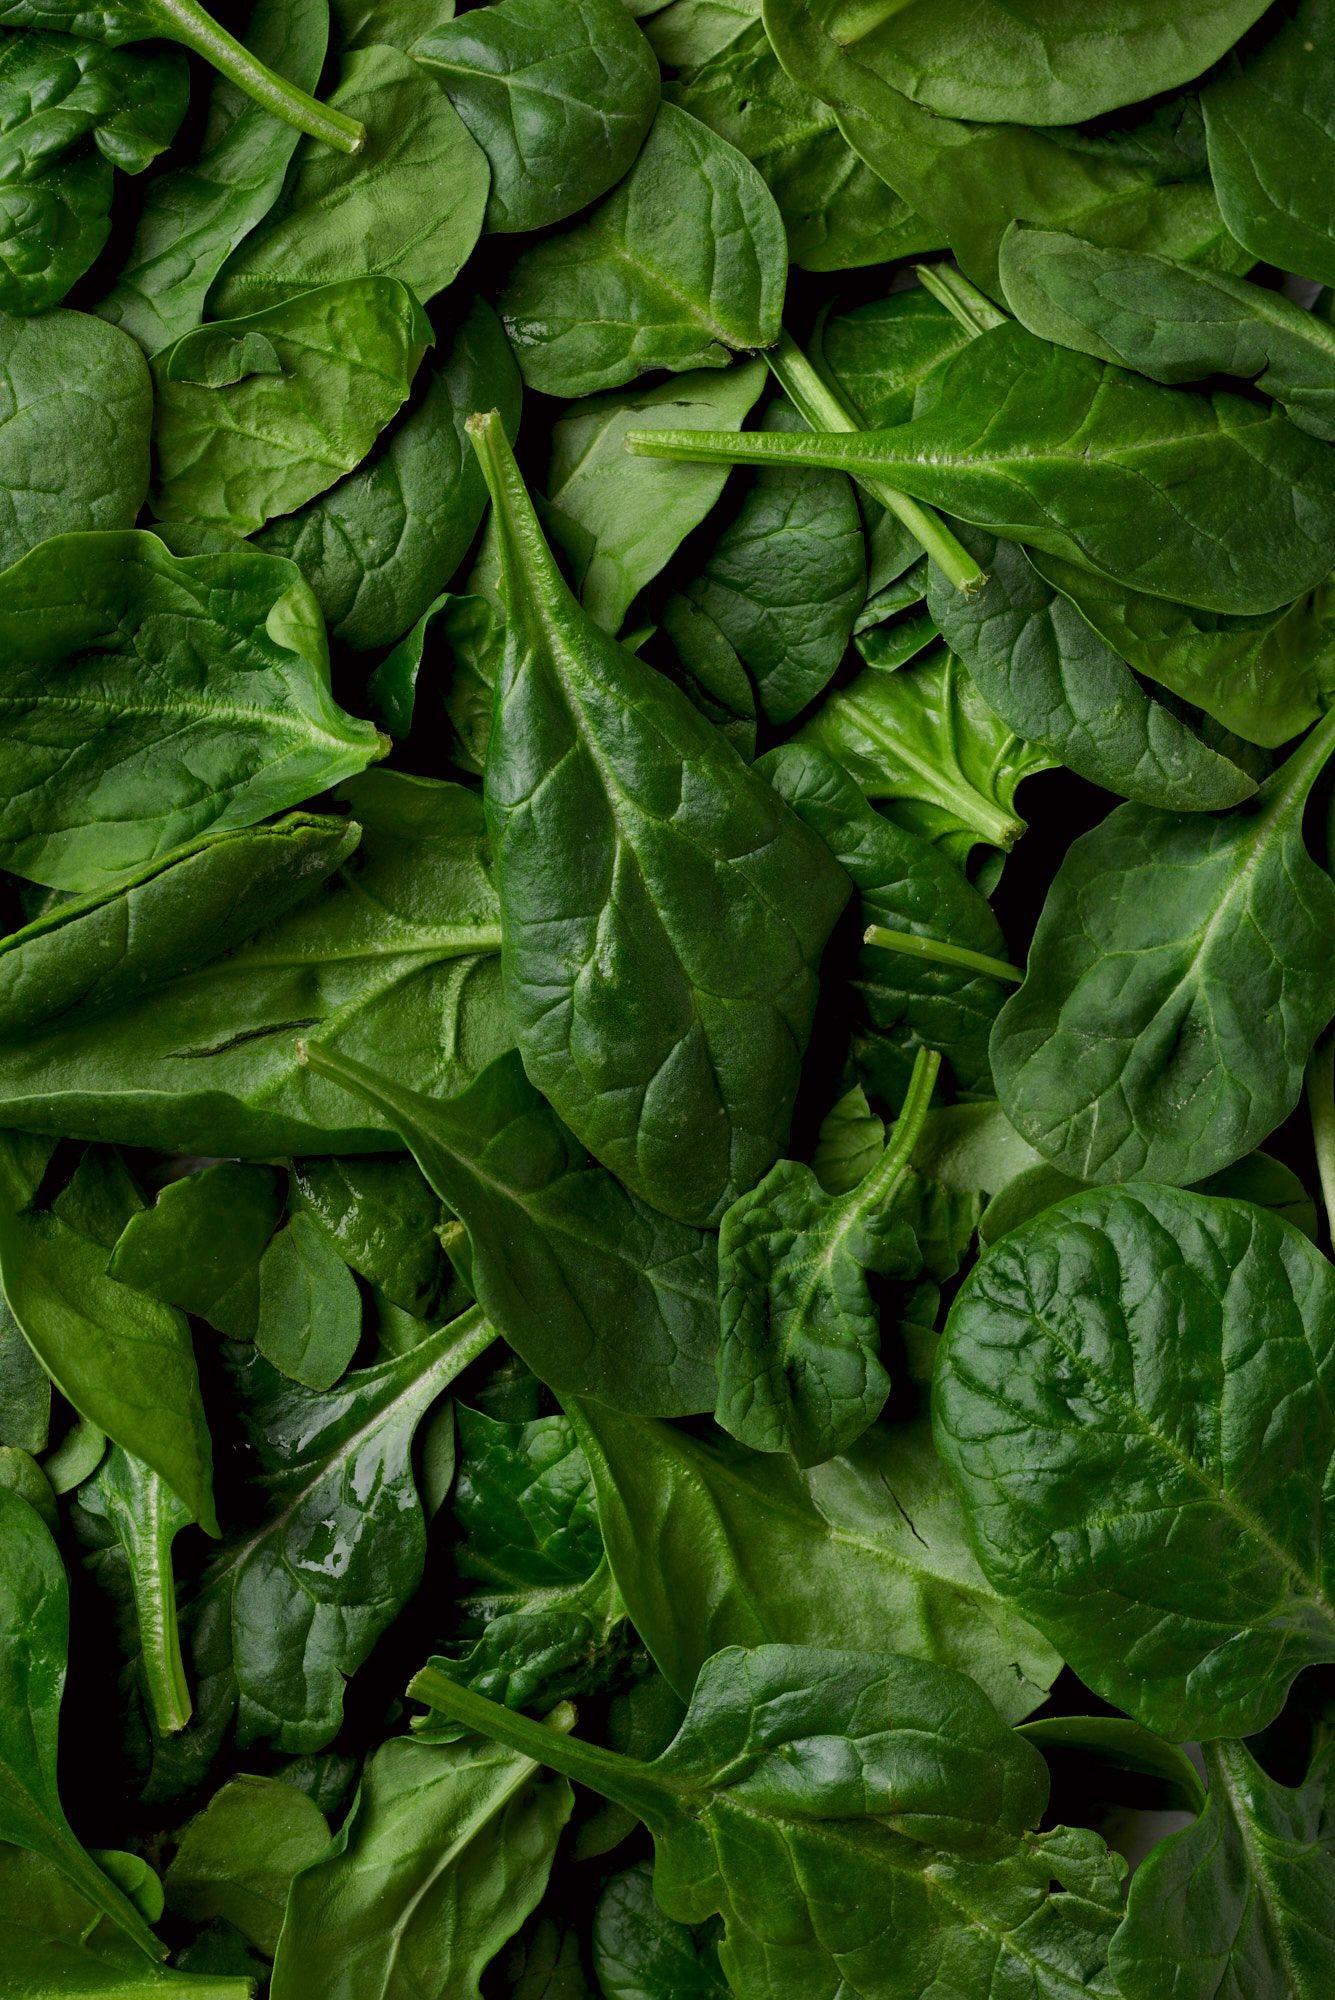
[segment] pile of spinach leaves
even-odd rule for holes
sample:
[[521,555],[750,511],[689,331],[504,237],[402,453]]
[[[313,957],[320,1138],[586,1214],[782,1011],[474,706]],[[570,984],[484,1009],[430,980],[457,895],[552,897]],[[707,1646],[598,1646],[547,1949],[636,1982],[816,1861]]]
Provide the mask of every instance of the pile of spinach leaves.
[[0,2000],[1329,2000],[1335,1987],[1335,896],[1335,0],[219,0],[0,0]]

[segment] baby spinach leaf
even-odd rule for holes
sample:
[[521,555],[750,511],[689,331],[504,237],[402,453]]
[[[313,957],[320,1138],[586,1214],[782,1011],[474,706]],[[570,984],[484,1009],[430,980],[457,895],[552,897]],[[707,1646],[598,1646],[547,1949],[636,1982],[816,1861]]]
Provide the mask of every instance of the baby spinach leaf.
[[[265,217],[279,193],[298,137],[295,127],[278,119],[226,78],[219,78],[210,94],[205,127],[196,158],[158,175],[145,192],[134,236],[116,279],[96,309],[99,315],[128,331],[151,356],[200,324],[208,290],[231,251]],[[249,16],[246,45],[257,61],[305,91],[317,85],[328,41],[328,0],[257,0]]]
[[1236,804],[1256,789],[1247,773],[1204,743],[1188,725],[1143,689],[1127,665],[1082,617],[1077,609],[1033,567],[1020,546],[962,529],[964,543],[986,572],[986,581],[973,592],[958,591],[929,567],[927,589],[930,612],[947,645],[963,661],[984,699],[1018,735],[1049,750],[1061,765],[1123,797],[1165,809],[1208,811]]
[[332,634],[351,647],[371,650],[390,643],[426,614],[443,580],[453,575],[467,551],[486,506],[486,486],[464,431],[465,418],[476,408],[499,408],[508,437],[518,432],[521,393],[518,372],[500,324],[482,299],[473,299],[455,331],[444,360],[425,370],[406,413],[379,439],[369,459],[299,511],[269,524],[256,540],[261,550],[293,559],[311,584]]
[[796,1646],[816,1645],[836,1629],[849,1644],[870,1650],[890,1647],[969,1673],[1010,1721],[1038,1707],[1061,1665],[1060,1656],[984,1579],[968,1546],[965,1522],[924,1420],[871,1429],[847,1454],[803,1471],[785,1457],[748,1452],[716,1434],[709,1440],[586,1402],[569,1407],[596,1485],[599,1519],[615,1579],[633,1624],[675,1690],[686,1696],[708,1655],[719,1647],[777,1641]]
[[329,1844],[329,1828],[319,1807],[294,1786],[279,1779],[246,1774],[229,1779],[187,1825],[165,1877],[166,1900],[173,1911],[198,1923],[223,1918],[270,1958],[276,1949],[292,1877],[318,1860]]
[[658,573],[718,500],[729,474],[716,468],[691,467],[666,481],[659,470],[626,455],[624,438],[632,427],[740,428],[766,382],[760,361],[742,361],[725,370],[678,375],[645,391],[619,392],[569,405],[552,428],[552,448],[541,520],[550,539],[567,556],[569,572],[584,610],[608,633],[616,635],[635,596]]
[[0,315],[0,484],[8,497],[0,524],[0,565],[7,567],[47,537],[69,532],[131,528],[147,494],[153,402],[151,378],[139,348],[128,336],[88,315],[58,309],[33,320]]
[[1276,14],[1273,34],[1233,56],[1202,94],[1211,169],[1219,202],[1230,231],[1253,256],[1326,283],[1335,282],[1334,211],[1331,192],[1335,152],[1335,67],[1330,0],[1298,0]]
[[314,1390],[327,1390],[345,1373],[359,1342],[361,1327],[361,1300],[355,1279],[330,1237],[312,1218],[299,1212],[272,1238],[260,1261],[258,1277],[258,1316],[254,1335],[256,1347],[281,1374]]
[[816,1179],[827,1194],[845,1194],[860,1183],[881,1158],[885,1142],[885,1121],[873,1112],[861,1085],[854,1085],[837,1100],[821,1121],[810,1163]]
[[33,1454],[43,1453],[48,1446],[51,1418],[51,1382],[7,1307],[0,1298],[0,1446]]
[[82,1515],[90,1517],[121,1552],[132,1597],[139,1645],[139,1663],[144,1687],[157,1728],[165,1733],[184,1729],[191,1715],[191,1696],[181,1655],[172,1550],[176,1535],[191,1523],[191,1512],[150,1466],[114,1444],[91,1477],[77,1488],[77,1503]]
[[223,320],[256,313],[308,289],[375,273],[402,281],[423,305],[453,281],[479,238],[490,179],[486,159],[447,98],[407,55],[385,46],[356,50],[346,59],[333,103],[357,118],[367,129],[365,146],[353,159],[308,139],[299,144],[281,195],[259,226],[231,253],[208,297],[209,312]]
[[[1033,1833],[1048,1787],[1039,1754],[1006,1729],[979,1691],[952,1670],[894,1656],[767,1645],[716,1653],[703,1669],[679,1735],[652,1763],[628,1758],[517,1715],[427,1669],[411,1692],[498,1742],[547,1763],[636,1812],[655,1838],[655,1891],[668,1916],[693,1924],[718,1911],[725,1921],[719,1961],[734,1991],[758,1994],[777,1980],[795,2000],[820,2000],[842,1979],[872,2000],[905,2000],[933,1984],[944,2000],[973,2000],[981,1977],[1026,1978],[1036,1990],[1109,1991],[1105,1958],[1120,1902],[1118,1864],[1095,1835],[1068,1829]],[[847,1739],[857,1752],[831,1758],[831,1738]]]
[[1335,1833],[1330,1820],[1331,1755],[1320,1753],[1300,1787],[1275,1784],[1241,1742],[1217,1742],[1204,1749],[1210,1792],[1196,1823],[1160,1842],[1133,1878],[1126,1916],[1114,1939],[1109,1957],[1124,2000],[1152,2000],[1171,1984],[1182,2000],[1232,2000],[1268,1990],[1292,1994],[1295,2000],[1317,2000],[1335,1973]]
[[810,1166],[784,1159],[724,1214],[719,1239],[720,1332],[716,1421],[739,1441],[761,1452],[787,1451],[801,1467],[821,1463],[849,1447],[878,1416],[891,1387],[881,1355],[881,1313],[869,1285],[870,1272],[907,1281],[921,1274],[925,1258],[914,1227],[914,1188],[910,1165],[941,1060],[933,1051],[919,1051],[899,1119],[881,1156],[861,1184],[839,1196],[826,1195]]
[[[316,1151],[381,1151],[389,1128],[365,1108],[351,1123],[348,1095],[299,1067],[292,1052],[295,1035],[318,1033],[330,1046],[380,1058],[389,1046],[401,1080],[449,1095],[511,1042],[498,985],[500,930],[486,864],[481,802],[464,788],[377,770],[351,783],[342,796],[366,830],[355,859],[356,824],[317,821],[286,868],[308,891],[324,875],[325,888],[290,910],[263,911],[264,882],[245,880],[239,908],[248,942],[207,964],[196,939],[216,933],[225,948],[238,942],[218,921],[228,906],[219,893],[190,899],[192,954],[146,998],[118,989],[116,1004],[0,1046],[0,1116],[6,1122],[165,1148],[266,1159]],[[124,907],[114,895],[105,902],[113,966],[123,956]],[[212,837],[262,850],[271,830]],[[169,915],[192,877],[167,881]],[[291,845],[310,822],[295,822],[285,836]]]
[[154,510],[161,521],[241,535],[252,533],[274,516],[293,512],[358,464],[404,401],[432,335],[421,308],[406,287],[389,277],[366,276],[328,285],[237,320],[215,322],[186,335],[154,359],[157,400],[154,434],[157,470]]
[[526,251],[516,263],[499,307],[526,383],[547,393],[574,397],[611,389],[652,368],[684,369],[725,366],[733,350],[769,346],[779,334],[786,270],[783,223],[763,179],[745,157],[686,112],[664,103],[628,176],[581,225]]
[[917,393],[925,379],[972,341],[976,334],[920,285],[827,317],[819,327],[815,351],[817,363],[864,426],[878,429],[905,422],[912,416]]
[[215,828],[246,826],[354,775],[388,746],[371,725],[346,715],[332,699],[323,629],[315,600],[290,564],[246,550],[177,560],[152,534],[130,533],[53,537],[0,576],[0,714],[6,719],[0,763],[0,861],[26,877],[68,890],[95,891]]
[[[576,604],[550,555],[497,418],[474,429],[499,528],[508,614],[506,653],[485,773],[486,806],[503,917],[502,968],[510,1017],[526,1069],[581,1140],[635,1192],[681,1220],[710,1224],[774,1161],[786,1132],[815,997],[815,964],[847,893],[846,879],[820,843],[672,685],[601,633]],[[553,926],[553,894],[566,914]]]
[[114,1247],[107,1274],[203,1318],[219,1332],[237,1340],[254,1338],[259,1299],[258,1278],[260,1258],[281,1217],[283,1204],[280,1180],[270,1167],[224,1161],[167,1184],[152,1207],[132,1216]]
[[693,1928],[677,1923],[664,1912],[653,1893],[651,1865],[643,1862],[606,1882],[595,1909],[591,1941],[594,1965],[604,2000],[726,2000],[730,1990],[722,1975],[713,1925]]
[[[911,421],[889,430],[822,436],[631,434],[629,448],[688,462],[806,465],[870,475],[993,532],[1064,558],[1136,589],[1228,613],[1270,612],[1325,578],[1335,520],[1335,469],[1330,452],[1268,407],[1223,392],[1209,397],[1161,387],[1091,358],[1048,345],[1012,323],[981,334],[932,376]],[[1249,525],[1245,545],[1227,530],[1245,491]]]
[[707,1234],[657,1213],[596,1165],[528,1081],[517,1053],[500,1058],[456,1098],[436,1102],[315,1043],[303,1055],[314,1071],[371,1102],[409,1148],[431,1185],[468,1232],[467,1275],[480,1306],[536,1375],[562,1393],[591,1394],[632,1410],[668,1416],[711,1408],[714,1398],[713,1358],[718,1339],[713,1242]]
[[1295,424],[1328,441],[1335,439],[1335,328],[1280,294],[1223,273],[1180,265],[1159,257],[1089,244],[1069,234],[1016,227],[1007,232],[1001,251],[1001,278],[1009,307],[1032,332],[1169,384],[1189,382],[1220,374],[1248,380],[1283,405]]
[[378,1288],[392,1303],[417,1317],[429,1314],[445,1286],[444,1259],[437,1234],[441,1218],[441,1204],[412,1160],[401,1155],[298,1160],[293,1167],[293,1201],[325,1230],[346,1264]]
[[[1329,1553],[1323,1550],[1321,1485],[1335,1443],[1329,1390],[1335,1359],[1335,1272],[1305,1237],[1263,1209],[1168,1188],[1127,1186],[1074,1196],[998,1242],[970,1275],[952,1308],[938,1361],[934,1400],[937,1444],[961,1491],[982,1568],[1018,1612],[1032,1618],[1088,1684],[1144,1724],[1173,1738],[1250,1735],[1278,1713],[1292,1678],[1306,1665],[1335,1658],[1335,1621]],[[1091,1522],[1090,1532],[1067,1533],[1071,1521]]]
[[339,44],[344,50],[378,44],[408,49],[418,38],[451,19],[455,11],[454,0],[332,0],[332,11]]
[[272,2000],[303,2000],[315,1983],[328,2000],[414,2000],[432,1988],[459,2000],[478,2000],[481,1972],[537,1904],[545,1887],[559,1836],[571,1812],[574,1797],[565,1779],[544,1774],[530,1757],[470,1736],[458,1744],[428,1744],[400,1738],[385,1742],[369,1762],[352,1812],[325,1856],[303,1871],[293,1885],[274,1968]]
[[1335,745],[1335,717],[1326,717],[1250,802],[1220,817],[1163,813],[1124,805],[1070,847],[1039,918],[1024,983],[998,1016],[991,1049],[999,1096],[1010,1120],[1057,1166],[1083,1180],[1194,1181],[1240,1157],[1266,1138],[1296,1103],[1311,1046],[1335,1012],[1335,974],[1323,945],[1335,920],[1335,888],[1303,847],[1302,820],[1307,795]]
[[652,124],[661,91],[653,52],[620,0],[496,0],[422,35],[412,46],[412,57],[441,85],[490,163],[491,185],[485,220],[489,231],[530,231],[560,221],[606,193],[629,170]]
[[27,1502],[0,1488],[0,1730],[0,1837],[55,1865],[98,1914],[108,1918],[154,1961],[166,1953],[130,1900],[78,1842],[62,1810],[56,1780],[57,1739],[68,1647],[68,1584],[53,1538]]

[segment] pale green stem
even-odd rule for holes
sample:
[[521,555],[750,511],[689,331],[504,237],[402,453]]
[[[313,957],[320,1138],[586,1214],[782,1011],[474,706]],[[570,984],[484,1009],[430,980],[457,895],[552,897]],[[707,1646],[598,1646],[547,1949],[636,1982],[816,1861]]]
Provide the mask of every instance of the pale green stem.
[[[968,593],[985,581],[985,574],[934,510],[905,495],[878,477],[854,475],[867,494],[899,519],[956,588]],[[770,369],[796,408],[814,430],[847,434],[863,429],[785,329],[765,357]]]
[[924,289],[948,309],[958,322],[975,334],[983,333],[1008,322],[1007,316],[952,265],[915,265],[915,273]]
[[172,1527],[164,1517],[164,1495],[159,1482],[154,1481],[154,1518],[145,1525],[145,1562],[131,1564],[132,1588],[141,1643],[142,1670],[154,1719],[164,1735],[184,1730],[192,1715],[192,1700],[181,1652],[177,1603],[172,1560]]
[[941,1064],[941,1057],[934,1049],[919,1048],[902,1107],[881,1159],[845,1200],[861,1211],[873,1210],[888,1199],[909,1163],[920,1138]]
[[1335,1031],[1328,1031],[1314,1049],[1306,1070],[1306,1092],[1316,1161],[1330,1240],[1335,1246]]
[[872,924],[864,931],[864,944],[926,961],[942,963],[1016,984],[1023,980],[1023,972],[1007,962],[953,943]]
[[361,123],[333,107],[324,105],[258,61],[249,50],[215,21],[196,0],[153,0],[154,12],[163,19],[164,33],[193,51],[269,113],[280,120],[346,154],[355,156],[365,144],[365,128]]

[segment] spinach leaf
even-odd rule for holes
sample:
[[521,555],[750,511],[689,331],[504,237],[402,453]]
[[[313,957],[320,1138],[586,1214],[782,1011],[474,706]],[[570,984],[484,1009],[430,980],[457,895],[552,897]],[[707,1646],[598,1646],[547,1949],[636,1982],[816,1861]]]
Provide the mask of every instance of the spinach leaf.
[[[910,421],[890,430],[822,436],[631,433],[628,448],[686,462],[805,465],[870,475],[991,531],[1046,551],[1137,589],[1215,611],[1250,613],[1274,610],[1325,578],[1335,520],[1335,466],[1327,449],[1271,409],[1223,392],[1207,397],[1152,384],[1112,366],[1047,344],[1012,323],[981,334],[931,377]],[[1245,491],[1250,530],[1244,545],[1226,529]]]
[[49,1439],[51,1419],[51,1383],[6,1305],[0,1299],[0,1448],[35,1454],[45,1453]]
[[619,1406],[652,1414],[679,1414],[712,1408],[718,1332],[712,1238],[654,1211],[595,1163],[528,1081],[517,1053],[500,1058],[460,1095],[444,1102],[431,1100],[315,1043],[302,1048],[310,1068],[370,1102],[410,1149],[431,1185],[467,1232],[466,1276],[481,1307],[538,1378],[563,1393],[596,1395]]
[[1326,717],[1249,803],[1218,817],[1164,813],[1126,805],[1072,845],[1058,872],[1033,939],[1025,981],[998,1017],[990,1049],[999,1096],[1011,1122],[1057,1166],[1083,1180],[1195,1181],[1239,1158],[1267,1137],[1296,1103],[1311,1045],[1335,1013],[1335,974],[1323,946],[1335,916],[1335,887],[1303,847],[1302,820],[1307,795],[1335,745],[1335,718]]
[[[157,176],[146,191],[132,241],[117,276],[95,311],[132,335],[150,356],[195,328],[203,319],[206,294],[230,253],[267,213],[279,194],[298,137],[297,128],[276,118],[226,78],[220,78],[209,95],[207,118],[196,157]],[[328,40],[328,0],[256,0],[248,22],[247,46],[255,59],[299,88],[310,91],[318,82]]]
[[163,522],[246,536],[274,516],[293,512],[356,466],[404,401],[432,335],[419,304],[405,286],[390,278],[367,276],[327,285],[238,320],[214,322],[186,335],[155,358],[156,407],[154,438],[157,472],[153,509]]
[[1126,1916],[1114,1939],[1109,1957],[1124,2000],[1152,2000],[1170,1978],[1182,2000],[1234,2000],[1267,1990],[1292,1994],[1295,2000],[1317,2000],[1335,1972],[1335,1833],[1330,1820],[1331,1755],[1320,1753],[1300,1786],[1275,1784],[1241,1742],[1217,1742],[1204,1750],[1210,1793],[1197,1821],[1156,1846],[1133,1879]]
[[604,194],[629,170],[653,122],[661,90],[653,52],[620,0],[497,0],[421,36],[412,46],[413,58],[441,85],[489,161],[492,181],[485,222],[490,232],[530,231],[562,220]]
[[499,407],[508,437],[518,432],[521,383],[504,333],[487,304],[475,298],[458,324],[444,361],[423,371],[421,391],[360,466],[298,511],[268,525],[256,539],[261,550],[295,560],[314,591],[333,636],[362,651],[391,643],[427,613],[443,579],[453,575],[467,551],[486,506],[486,486],[463,430],[473,409]]
[[395,1305],[419,1318],[429,1315],[445,1287],[444,1258],[437,1235],[441,1217],[441,1204],[411,1159],[397,1155],[378,1158],[309,1159],[293,1162],[293,1201],[296,1211],[309,1214],[326,1232],[349,1268],[361,1274]]
[[927,378],[977,336],[938,300],[919,285],[827,317],[820,326],[814,352],[817,364],[863,426],[878,429],[905,422],[912,416],[917,393]]
[[[826,850],[676,689],[600,632],[577,606],[551,556],[495,415],[473,429],[491,491],[503,562],[509,626],[485,776],[486,807],[503,918],[502,972],[514,1037],[533,1080],[590,1150],[634,1191],[680,1220],[711,1224],[775,1159],[785,1136],[815,997],[815,963],[847,893],[847,881]],[[553,926],[553,891],[567,915]]]
[[[1123,1187],[1074,1196],[993,1245],[958,1294],[940,1351],[934,1397],[937,1444],[963,1496],[980,1562],[992,1583],[1057,1646],[1088,1685],[1146,1725],[1174,1738],[1249,1735],[1273,1718],[1301,1667],[1335,1658],[1335,1623],[1329,1555],[1323,1552],[1321,1483],[1333,1446],[1329,1381],[1335,1361],[1335,1273],[1308,1240],[1275,1216],[1249,1205],[1162,1187]],[[1090,1532],[1065,1533],[1071,1520],[1093,1522]]]
[[76,892],[97,890],[210,831],[257,822],[354,775],[388,746],[371,725],[344,714],[331,697],[327,651],[317,605],[290,564],[249,551],[177,560],[151,534],[132,533],[53,537],[0,576],[0,709],[7,723],[0,758],[0,861],[31,879]]
[[1330,0],[1298,0],[1277,12],[1273,35],[1234,55],[1202,94],[1212,174],[1221,210],[1231,232],[1252,255],[1326,283],[1335,282],[1335,248],[1332,243],[1331,165],[1335,155],[1332,79],[1335,75]]
[[256,314],[308,289],[375,273],[402,281],[423,305],[452,282],[469,257],[480,235],[490,179],[486,159],[446,97],[408,56],[388,47],[371,47],[347,57],[333,102],[365,124],[366,144],[352,160],[308,139],[299,144],[280,197],[257,228],[233,251],[208,295],[209,312],[223,319]]
[[451,19],[455,11],[454,0],[332,0],[332,10],[339,44],[344,50],[377,44],[409,49],[416,39]]
[[270,1777],[243,1774],[226,1782],[185,1828],[164,1880],[168,1905],[176,1913],[199,1923],[224,1918],[270,1958],[275,1953],[292,1877],[318,1860],[329,1844],[329,1830],[320,1808],[293,1785]]
[[783,223],[763,179],[745,157],[686,112],[668,104],[661,105],[636,163],[624,180],[583,223],[524,252],[515,265],[499,307],[526,383],[549,394],[574,397],[611,389],[652,368],[684,369],[725,366],[733,350],[769,346],[778,336],[787,266]]
[[1010,308],[1033,333],[1173,385],[1222,374],[1247,380],[1282,404],[1296,425],[1327,441],[1335,439],[1335,331],[1317,314],[1300,308],[1281,294],[1224,274],[1176,264],[1160,257],[1092,245],[1067,234],[1014,227],[1006,233],[1001,252],[1001,279]]
[[293,1884],[274,1968],[272,2000],[302,2000],[316,1980],[327,2000],[413,2000],[431,1990],[463,2000],[478,2000],[480,1973],[537,1904],[546,1885],[557,1841],[572,1809],[573,1795],[565,1779],[544,1775],[530,1757],[470,1737],[458,1744],[433,1745],[397,1738],[384,1743],[367,1766],[352,1812],[326,1855],[302,1872]]
[[257,1349],[283,1375],[314,1390],[327,1390],[344,1374],[356,1350],[361,1333],[361,1300],[355,1279],[328,1234],[310,1217],[299,1212],[275,1235],[263,1253],[258,1269],[258,1312],[254,1338]]
[[52,1535],[26,1502],[0,1488],[0,1720],[0,1837],[54,1864],[100,1916],[107,1917],[154,1961],[166,1953],[130,1900],[78,1842],[63,1812],[56,1783],[57,1736],[68,1646],[68,1584]]
[[203,1318],[219,1332],[237,1340],[254,1338],[259,1302],[258,1277],[260,1258],[282,1215],[281,1185],[271,1167],[221,1161],[166,1185],[154,1205],[131,1216],[116,1243],[107,1270],[111,1277]]
[[[496,1741],[549,1764],[635,1811],[655,1838],[657,1897],[669,1916],[690,1924],[718,1911],[725,1921],[719,1961],[733,1990],[759,1993],[777,1978],[794,2000],[814,2000],[853,1978],[868,2000],[904,2000],[934,1983],[943,2000],[974,2000],[979,1976],[1042,1979],[1048,1990],[1109,1990],[1105,1955],[1120,1900],[1117,1864],[1095,1834],[1067,1829],[1033,1833],[1048,1791],[1040,1757],[1004,1726],[979,1691],[952,1670],[898,1657],[782,1646],[716,1653],[703,1669],[681,1730],[661,1757],[646,1763],[571,1737],[500,1707],[431,1669],[416,1678],[411,1692]],[[831,1758],[831,1738],[847,1739],[851,1748]],[[1026,1918],[1024,1944],[1012,1935]]]
[[89,1518],[107,1543],[120,1551],[133,1604],[138,1638],[138,1656],[144,1688],[157,1728],[165,1733],[184,1729],[191,1715],[191,1697],[181,1654],[172,1552],[175,1537],[192,1522],[190,1511],[153,1469],[117,1445],[112,1447],[91,1477],[76,1489],[81,1518]]
[[719,1965],[715,1925],[691,1928],[668,1917],[654,1896],[651,1867],[643,1862],[607,1882],[598,1899],[593,1921],[592,1954],[600,1988],[606,2000],[726,2000],[730,1991]]
[[569,1408],[595,1482],[599,1520],[616,1582],[634,1626],[677,1693],[687,1696],[708,1655],[720,1647],[768,1642],[814,1647],[836,1630],[848,1644],[869,1650],[891,1647],[969,1674],[1010,1721],[1040,1705],[1061,1664],[1059,1655],[983,1578],[967,1541],[964,1518],[923,1420],[873,1428],[847,1454],[803,1471],[785,1457],[748,1452],[720,1436],[698,1438],[678,1427],[636,1419],[588,1401]]
[[75,531],[131,528],[147,494],[153,403],[151,380],[141,352],[128,336],[88,315],[58,309],[34,319],[0,316],[0,483],[7,497],[0,523],[0,565],[7,567],[47,537]]

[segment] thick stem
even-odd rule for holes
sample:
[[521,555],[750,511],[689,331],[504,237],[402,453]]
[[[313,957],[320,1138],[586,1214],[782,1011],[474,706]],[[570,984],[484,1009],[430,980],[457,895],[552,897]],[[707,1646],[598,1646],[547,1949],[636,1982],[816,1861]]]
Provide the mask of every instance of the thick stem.
[[[956,588],[969,592],[986,580],[983,571],[933,510],[903,494],[881,478],[858,475],[858,483],[874,499],[899,519]],[[814,431],[853,433],[861,428],[841,400],[785,330],[776,345],[765,354],[768,366],[795,406]]]
[[1335,707],[1323,715],[1283,765],[1265,784],[1260,795],[1273,811],[1301,810],[1314,783],[1335,750]]
[[948,309],[958,322],[975,334],[980,334],[1007,323],[1007,316],[952,265],[915,265],[915,273],[924,289]]
[[470,414],[465,426],[482,470],[492,504],[492,517],[497,535],[506,598],[513,615],[522,597],[516,586],[523,583],[523,595],[538,616],[577,609],[568,586],[552,554],[512,450],[498,410]]
[[1306,1074],[1306,1091],[1313,1143],[1327,1224],[1328,1240],[1335,1246],[1335,1030],[1331,1030],[1319,1041],[1308,1063]]
[[215,21],[196,0],[153,0],[153,11],[161,18],[163,34],[189,48],[276,118],[346,154],[355,156],[365,143],[365,128],[361,123],[333,107],[324,105],[258,61],[245,47]]
[[168,1502],[160,1480],[151,1479],[151,1519],[141,1525],[145,1533],[141,1561],[131,1563],[132,1586],[141,1645],[141,1665],[155,1722],[165,1735],[184,1730],[192,1715],[192,1700],[181,1652],[177,1604],[172,1562],[172,1540],[177,1521],[168,1517]]
[[1010,983],[1019,984],[1024,976],[1020,970],[1007,962],[953,943],[872,924],[865,929],[863,942],[874,947],[931,962],[936,962],[969,970]]
[[888,1200],[900,1178],[908,1166],[921,1134],[941,1064],[941,1057],[935,1050],[919,1048],[904,1100],[894,1128],[881,1159],[847,1199],[862,1209],[876,1208]]

